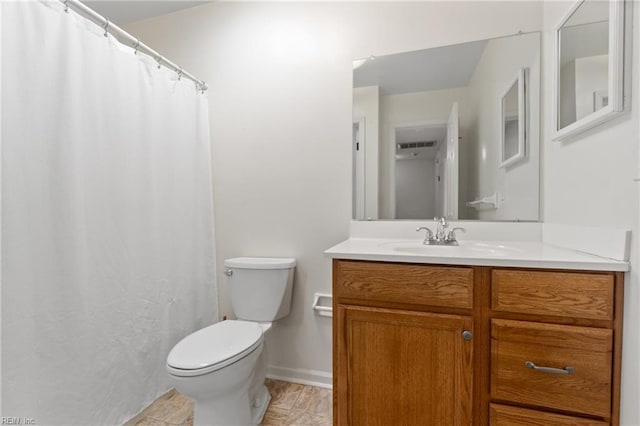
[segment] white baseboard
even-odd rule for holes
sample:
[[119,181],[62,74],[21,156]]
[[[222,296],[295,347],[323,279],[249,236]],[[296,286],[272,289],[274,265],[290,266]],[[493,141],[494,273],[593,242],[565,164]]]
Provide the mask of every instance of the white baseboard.
[[267,370],[267,378],[279,380],[324,388],[328,389],[332,389],[332,373],[323,371],[302,369],[295,369],[270,365]]

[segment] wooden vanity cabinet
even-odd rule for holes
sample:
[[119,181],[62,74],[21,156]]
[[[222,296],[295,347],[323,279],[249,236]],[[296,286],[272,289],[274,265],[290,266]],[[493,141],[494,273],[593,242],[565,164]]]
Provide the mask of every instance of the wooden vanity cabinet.
[[619,421],[619,397],[623,274],[612,272],[588,272],[377,262],[333,259],[334,425],[617,425]]

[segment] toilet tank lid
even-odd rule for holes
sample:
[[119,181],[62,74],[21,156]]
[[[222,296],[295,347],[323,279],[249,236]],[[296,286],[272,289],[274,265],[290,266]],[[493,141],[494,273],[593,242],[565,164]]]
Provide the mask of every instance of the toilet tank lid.
[[287,269],[295,267],[296,263],[296,259],[292,258],[279,258],[257,257],[236,257],[238,258],[225,259],[224,266],[232,268],[245,269]]

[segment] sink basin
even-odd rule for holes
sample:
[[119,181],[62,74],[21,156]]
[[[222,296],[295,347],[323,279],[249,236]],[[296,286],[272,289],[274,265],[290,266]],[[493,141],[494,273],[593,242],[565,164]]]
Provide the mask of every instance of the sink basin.
[[521,250],[501,244],[497,244],[481,242],[464,242],[460,241],[458,246],[446,246],[424,245],[420,242],[412,243],[400,243],[392,245],[392,250],[401,253],[431,256],[470,256],[493,257],[503,257],[515,254]]

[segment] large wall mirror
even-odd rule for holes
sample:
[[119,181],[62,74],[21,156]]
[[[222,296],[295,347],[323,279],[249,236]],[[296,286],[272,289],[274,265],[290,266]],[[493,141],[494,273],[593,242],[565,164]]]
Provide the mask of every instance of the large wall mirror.
[[360,220],[430,219],[440,216],[455,220],[516,221],[539,221],[540,33],[530,33],[356,60],[353,67],[353,219]]
[[623,67],[624,1],[583,0],[576,3],[560,23],[555,32],[555,78],[554,91],[555,119],[554,140],[564,140],[604,122],[623,112]]

